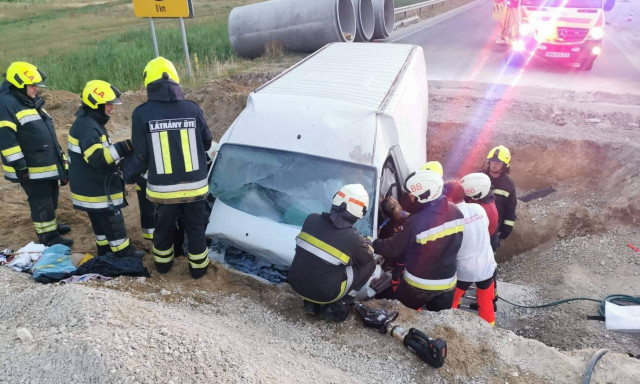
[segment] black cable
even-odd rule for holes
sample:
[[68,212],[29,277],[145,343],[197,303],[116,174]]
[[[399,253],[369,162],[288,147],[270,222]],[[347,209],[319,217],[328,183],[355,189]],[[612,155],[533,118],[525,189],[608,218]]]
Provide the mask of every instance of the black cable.
[[609,349],[599,349],[594,355],[589,363],[585,372],[582,379],[581,384],[589,384],[594,367],[603,355],[610,351]]

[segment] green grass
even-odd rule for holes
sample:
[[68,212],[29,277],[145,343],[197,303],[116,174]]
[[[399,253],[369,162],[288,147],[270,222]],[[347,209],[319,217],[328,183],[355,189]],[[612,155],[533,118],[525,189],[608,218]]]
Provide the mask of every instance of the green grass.
[[[13,60],[31,61],[48,75],[47,88],[80,92],[88,80],[99,79],[112,83],[122,91],[141,88],[143,84],[142,74],[145,64],[154,57],[150,33],[148,30],[135,30],[103,39],[94,44],[83,46],[71,52],[58,55],[54,51],[40,58],[17,57]],[[228,40],[226,21],[215,23],[187,25],[187,40],[196,77],[206,78],[210,73],[211,67],[235,57]],[[186,80],[185,62],[181,37],[179,28],[156,30],[160,55],[174,62],[180,73],[181,80]]]

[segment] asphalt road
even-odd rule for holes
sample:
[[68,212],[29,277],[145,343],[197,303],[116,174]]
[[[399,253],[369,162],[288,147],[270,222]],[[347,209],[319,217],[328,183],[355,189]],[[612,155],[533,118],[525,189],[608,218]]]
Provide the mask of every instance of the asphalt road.
[[[395,31],[387,41],[398,43],[415,44],[423,47],[427,66],[427,75],[429,80],[453,81],[511,85],[537,86],[580,91],[600,91],[618,93],[640,94],[640,0],[618,0],[613,10],[605,14],[606,23],[602,54],[595,62],[593,70],[588,72],[574,68],[562,67],[538,61],[529,63],[523,70],[507,66],[505,62],[505,49],[495,44],[497,32],[497,23],[491,16],[493,5],[492,1],[480,0],[412,26]],[[633,21],[626,21],[633,9]]]

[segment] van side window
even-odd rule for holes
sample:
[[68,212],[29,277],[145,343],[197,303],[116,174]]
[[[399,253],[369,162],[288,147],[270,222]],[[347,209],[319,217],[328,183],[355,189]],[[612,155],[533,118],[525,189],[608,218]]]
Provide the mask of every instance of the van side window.
[[389,196],[393,196],[394,198],[399,199],[400,197],[400,183],[399,183],[395,165],[393,159],[390,157],[388,157],[384,164],[383,169],[381,173],[380,188],[380,199],[383,199]]

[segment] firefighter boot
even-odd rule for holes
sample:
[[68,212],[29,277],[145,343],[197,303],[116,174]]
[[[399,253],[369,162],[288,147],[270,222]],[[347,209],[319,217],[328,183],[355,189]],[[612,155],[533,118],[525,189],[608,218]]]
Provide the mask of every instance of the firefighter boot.
[[124,249],[118,252],[117,253],[117,257],[122,257],[143,258],[145,254],[145,252],[141,250],[138,250],[132,247],[133,246],[129,246]]
[[39,242],[46,246],[51,246],[57,244],[61,244],[71,248],[74,242],[72,239],[65,238],[61,236],[56,232],[51,232],[48,234],[42,234],[38,235]]
[[320,315],[320,314],[322,310],[322,305],[305,300],[304,301],[304,307],[305,313],[311,315],[316,316]]
[[59,234],[62,235],[69,233],[71,231],[71,227],[68,225],[62,224],[58,224],[58,225],[57,229]]

